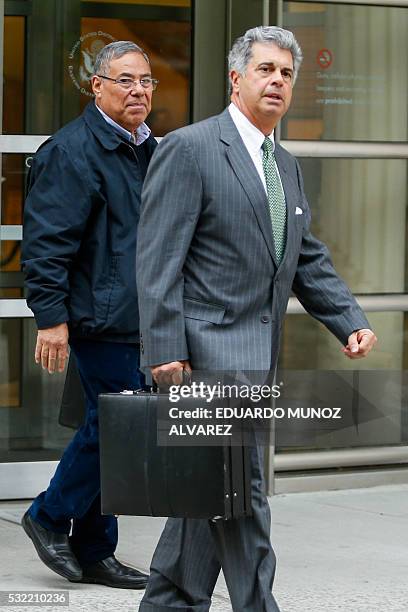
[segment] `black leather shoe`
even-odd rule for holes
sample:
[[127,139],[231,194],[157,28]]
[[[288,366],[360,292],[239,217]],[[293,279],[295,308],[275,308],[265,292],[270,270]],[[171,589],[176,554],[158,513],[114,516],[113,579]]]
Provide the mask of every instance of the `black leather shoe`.
[[66,534],[56,533],[44,528],[37,522],[26,512],[22,519],[22,526],[29,537],[32,541],[40,558],[47,567],[61,576],[73,582],[79,582],[82,578],[82,569],[70,548],[68,537]]
[[103,560],[89,566],[83,567],[83,577],[81,581],[84,583],[99,584],[115,588],[134,589],[143,589],[147,586],[148,576],[133,568],[121,564],[113,555]]

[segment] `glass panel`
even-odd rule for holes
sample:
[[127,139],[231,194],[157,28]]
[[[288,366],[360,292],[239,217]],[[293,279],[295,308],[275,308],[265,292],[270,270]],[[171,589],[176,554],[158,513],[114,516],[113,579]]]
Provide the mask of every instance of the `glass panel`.
[[22,16],[4,16],[4,55],[3,60],[4,64],[3,69],[4,73],[3,90],[3,134],[19,134],[23,132],[24,126],[24,101],[25,67],[24,63],[25,51],[25,18]]
[[113,4],[136,4],[140,3],[144,5],[154,6],[171,7],[186,7],[190,8],[191,4],[191,0],[143,0],[141,3],[137,0],[84,0],[82,1],[88,3],[92,2],[100,4],[100,3]]
[[65,375],[56,374],[51,376],[34,363],[33,355],[35,346],[36,330],[34,320],[20,319],[0,319],[0,352],[2,357],[0,361],[0,462],[55,460],[59,459],[64,448],[72,436],[72,430],[59,426],[57,420],[63,385]]
[[19,154],[2,154],[1,158],[2,162],[2,183],[1,187],[2,199],[2,224],[13,225],[20,225],[22,222],[23,200],[25,181],[28,171],[28,167],[26,164],[26,156]]
[[[1,208],[2,238],[0,242],[0,298],[11,298],[22,297],[22,289],[23,279],[20,270],[20,240],[10,236],[7,232],[9,226],[20,226],[22,223],[25,183],[28,171],[27,161],[28,155],[14,154],[3,154],[1,158],[2,162],[2,180],[1,191],[2,199]],[[18,227],[10,228],[16,235],[20,232]]]
[[376,346],[367,358],[359,360],[350,360],[343,355],[339,342],[322,324],[307,314],[286,316],[283,332],[279,367],[286,370],[351,370],[355,371],[364,370],[402,370],[406,368],[408,361],[408,313],[398,312],[384,312],[376,313],[367,313],[367,317],[379,340]]
[[141,46],[147,53],[151,61],[153,76],[160,81],[159,85],[153,96],[153,109],[147,121],[156,136],[163,136],[167,132],[188,124],[189,120],[190,47],[191,26],[189,22],[152,21],[144,20],[126,20],[95,18],[82,18],[81,23],[81,48],[82,60],[79,69],[80,79],[74,78],[74,82],[86,91],[81,94],[81,111],[91,98],[90,79],[94,59],[100,48],[113,40],[132,40]]
[[[408,412],[407,408],[408,392],[408,314],[400,312],[369,313],[368,318],[379,339],[378,344],[365,360],[349,360],[342,354],[338,340],[319,323],[307,315],[288,315],[284,325],[278,377],[278,381],[284,381],[282,400],[277,401],[278,406],[297,408],[302,406],[304,417],[276,421],[278,450],[325,449],[367,446],[408,444]],[[310,418],[307,408],[341,407],[341,419],[325,418]]]
[[0,262],[1,266],[0,271],[0,298],[23,298],[23,276],[20,270],[20,254],[21,242],[12,240],[2,240],[0,243]]
[[331,252],[336,269],[355,293],[378,293],[403,292],[408,289],[406,274],[407,194],[407,160],[336,159],[300,158],[306,193],[312,212],[312,229],[315,235],[326,243]]
[[[154,74],[161,82],[153,97],[153,111],[148,122],[157,137],[169,131],[187,124],[190,119],[191,0],[160,0],[156,1],[134,0],[127,2],[106,1],[100,2],[73,0],[59,4],[51,0],[32,0],[27,16],[18,15],[6,16],[4,24],[4,133],[19,134],[46,134],[55,132],[58,128],[77,117],[92,97],[90,82],[95,56],[103,46],[115,40],[132,40],[144,48],[150,57]],[[17,13],[23,5],[16,3],[9,6],[9,13],[14,7]]]
[[290,416],[286,418],[277,418],[275,422],[276,432],[276,447],[279,452],[309,450],[325,450],[371,446],[404,446],[408,444],[408,413],[407,409],[408,389],[408,371],[338,371],[304,370],[302,371],[286,371],[279,374],[284,382],[286,389],[277,402],[281,412],[275,411],[279,415],[283,413]]
[[283,26],[293,31],[303,49],[304,61],[295,89],[291,108],[282,125],[282,138],[290,139],[343,140],[360,141],[405,141],[407,137],[407,123],[406,94],[408,82],[408,74],[405,68],[401,70],[401,59],[408,55],[408,9],[402,8],[316,3],[284,2]]

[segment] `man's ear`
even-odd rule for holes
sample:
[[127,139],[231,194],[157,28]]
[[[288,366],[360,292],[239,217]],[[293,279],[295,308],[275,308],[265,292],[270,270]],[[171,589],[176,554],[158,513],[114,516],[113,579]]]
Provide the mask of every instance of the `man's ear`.
[[239,92],[241,76],[236,70],[231,70],[229,75],[231,84],[231,91],[232,93],[236,92],[235,93]]
[[100,98],[101,96],[101,90],[102,80],[99,76],[93,75],[91,79],[91,84],[93,93],[94,93],[96,98]]

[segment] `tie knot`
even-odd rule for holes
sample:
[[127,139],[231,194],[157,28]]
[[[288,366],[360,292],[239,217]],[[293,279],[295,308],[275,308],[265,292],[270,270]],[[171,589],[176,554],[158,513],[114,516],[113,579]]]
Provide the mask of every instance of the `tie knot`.
[[270,138],[266,136],[262,145],[262,149],[265,150],[263,151],[269,154],[273,154],[274,150],[274,147],[272,142]]

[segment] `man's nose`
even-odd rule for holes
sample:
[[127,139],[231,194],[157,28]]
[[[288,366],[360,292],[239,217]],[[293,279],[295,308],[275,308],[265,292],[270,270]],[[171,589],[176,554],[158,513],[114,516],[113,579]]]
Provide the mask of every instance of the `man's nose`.
[[131,94],[136,96],[140,96],[144,95],[145,91],[145,90],[141,84],[140,81],[136,81],[138,82],[134,82],[130,92]]
[[280,68],[277,68],[271,73],[270,82],[274,84],[278,84],[283,85],[284,81]]

